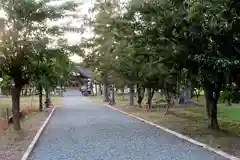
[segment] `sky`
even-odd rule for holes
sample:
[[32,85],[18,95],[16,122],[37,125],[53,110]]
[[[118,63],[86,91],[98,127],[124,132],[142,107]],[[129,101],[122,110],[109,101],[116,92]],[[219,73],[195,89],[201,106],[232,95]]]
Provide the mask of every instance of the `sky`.
[[[69,27],[81,28],[83,25],[83,17],[87,15],[87,16],[91,16],[90,15],[88,11],[93,5],[94,4],[94,0],[75,0],[75,1],[80,3],[75,12],[68,12],[68,15],[72,15],[73,14],[78,16],[78,18],[69,17],[69,16],[62,19],[58,21],[52,23],[53,25],[57,25]],[[65,32],[65,33],[64,37],[67,39],[69,44],[72,45],[78,44],[80,43],[82,38],[89,38],[94,34],[90,31],[88,30],[83,33]],[[77,55],[74,55],[69,58],[72,60],[72,61],[77,63],[81,62],[82,58]],[[66,2],[66,0],[57,0],[51,2],[51,5],[58,5],[62,3]],[[72,0],[68,0],[70,1]]]

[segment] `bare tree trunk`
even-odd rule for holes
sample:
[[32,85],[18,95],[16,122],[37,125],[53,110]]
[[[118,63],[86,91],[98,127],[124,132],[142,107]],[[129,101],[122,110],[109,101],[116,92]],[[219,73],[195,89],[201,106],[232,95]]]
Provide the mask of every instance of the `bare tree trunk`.
[[39,111],[41,112],[43,109],[43,104],[42,100],[43,96],[43,90],[41,85],[39,85]]
[[29,89],[30,91],[29,97],[32,93],[32,88]]
[[91,81],[90,86],[91,94],[94,95],[93,88],[93,83]]
[[12,117],[13,121],[13,128],[16,130],[21,130],[20,119],[20,99],[21,87],[19,86],[14,86],[12,89],[12,111],[13,119]]
[[129,87],[130,93],[130,106],[134,106],[134,85],[132,85]]
[[63,87],[61,83],[60,92],[60,97],[63,97]]
[[199,96],[198,91],[196,91],[196,96],[198,102],[199,100]]
[[99,86],[99,91],[101,96],[103,93],[102,89],[102,85],[100,83]]
[[95,95],[98,96],[97,85],[96,83],[95,86],[95,93],[96,91]]
[[227,101],[228,106],[231,106],[231,94],[229,93],[228,92]]
[[21,94],[23,97],[24,93],[24,89],[21,89]]
[[148,101],[147,102],[149,110],[151,111],[152,107],[152,99],[154,95],[154,89],[148,88]]
[[112,98],[111,102],[112,100],[112,105],[116,104],[115,99],[115,91],[113,87],[112,92]]
[[168,93],[168,89],[166,92],[166,96],[167,106],[165,111],[165,115],[167,115],[169,112],[169,110],[171,106],[171,97],[169,91]]
[[206,106],[208,117],[208,124],[209,128],[216,130],[220,130],[217,118],[217,104],[220,93],[220,89],[219,87],[215,87],[214,84],[210,84],[210,83],[206,85],[205,83],[204,87],[204,91],[206,102]]
[[122,96],[122,100],[124,101],[125,97],[124,93],[125,94],[124,92],[124,88],[121,88]]
[[102,101],[107,102],[109,101],[109,92],[107,84],[104,84],[103,88],[104,87],[103,93],[104,99],[104,100]]
[[140,86],[138,83],[137,87],[138,99],[137,101],[140,108],[142,107],[142,102],[144,98],[145,90],[145,88]]
[[46,89],[46,93],[45,106],[47,108],[49,108],[50,102],[49,91],[50,90]]
[[28,92],[27,86],[25,87],[24,96],[27,96],[27,90]]

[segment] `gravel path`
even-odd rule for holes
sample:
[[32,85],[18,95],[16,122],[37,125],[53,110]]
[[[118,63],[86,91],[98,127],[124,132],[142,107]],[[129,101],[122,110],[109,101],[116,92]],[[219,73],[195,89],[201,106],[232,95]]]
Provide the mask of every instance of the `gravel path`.
[[77,96],[78,92],[72,92],[66,94],[63,100],[63,107],[57,109],[50,122],[28,160],[224,160],[226,159],[200,147],[194,145],[165,132],[152,126],[112,110],[101,105],[90,102],[87,98]]

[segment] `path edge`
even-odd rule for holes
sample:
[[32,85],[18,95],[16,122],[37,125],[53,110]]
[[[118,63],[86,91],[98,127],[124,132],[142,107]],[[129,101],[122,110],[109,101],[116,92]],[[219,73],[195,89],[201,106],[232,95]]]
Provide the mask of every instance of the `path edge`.
[[208,150],[224,157],[230,160],[240,160],[240,158],[237,157],[229,154],[225,152],[211,147],[206,144],[203,143],[195,140],[191,138],[179,133],[162,126],[149,121],[140,117],[126,112],[111,106],[106,104],[104,104],[105,106],[121,113],[129,116],[134,118],[151,125],[162,130],[175,136],[181,139],[183,139],[191,143],[204,148]]
[[56,109],[55,105],[54,107],[49,115],[43,124],[40,128],[32,141],[25,152],[21,159],[22,160],[27,160],[30,154],[34,148],[36,144],[43,132],[45,128],[49,122],[52,116]]

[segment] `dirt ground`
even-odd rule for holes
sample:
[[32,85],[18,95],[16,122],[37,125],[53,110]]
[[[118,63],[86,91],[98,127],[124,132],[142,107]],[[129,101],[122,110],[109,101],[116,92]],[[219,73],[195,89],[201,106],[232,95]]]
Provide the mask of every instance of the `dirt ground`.
[[22,130],[17,132],[13,130],[11,126],[9,126],[9,128],[5,130],[1,129],[0,132],[0,159],[3,160],[20,160],[22,156],[26,150],[41,126],[44,122],[50,113],[53,108],[51,108],[53,107],[46,109],[42,112],[32,112],[25,116],[21,123]]

